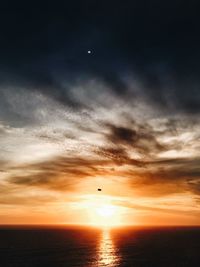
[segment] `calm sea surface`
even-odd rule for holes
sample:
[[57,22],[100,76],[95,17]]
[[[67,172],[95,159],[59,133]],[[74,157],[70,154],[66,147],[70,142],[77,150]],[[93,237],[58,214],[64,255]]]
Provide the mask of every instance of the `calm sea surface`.
[[200,267],[200,228],[191,227],[171,228],[142,228],[100,229],[81,227],[55,228],[57,227],[46,228],[4,227],[0,227],[0,266],[3,267],[63,267],[77,267],[81,266],[90,267],[99,267],[103,266],[116,267],[123,267],[127,266],[134,267],[155,267],[159,266],[176,267],[188,266],[192,267],[196,266]]

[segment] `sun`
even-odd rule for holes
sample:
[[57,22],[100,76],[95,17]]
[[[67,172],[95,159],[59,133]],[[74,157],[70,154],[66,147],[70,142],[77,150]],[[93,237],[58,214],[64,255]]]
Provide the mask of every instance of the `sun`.
[[93,205],[90,205],[88,209],[89,219],[91,224],[93,225],[105,227],[110,227],[115,226],[120,224],[120,215],[121,215],[119,207],[116,206],[111,204],[105,204],[93,203]]
[[111,205],[103,205],[97,208],[96,209],[96,213],[101,216],[107,218],[112,217],[116,211],[115,212],[115,207]]

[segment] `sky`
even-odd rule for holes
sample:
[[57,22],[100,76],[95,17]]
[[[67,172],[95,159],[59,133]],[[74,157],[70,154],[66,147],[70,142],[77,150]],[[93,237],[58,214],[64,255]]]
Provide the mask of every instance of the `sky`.
[[198,1],[117,1],[67,1],[60,3],[37,4],[30,2],[3,3],[0,12],[0,209],[0,224],[19,224],[96,223],[100,220],[105,220],[107,215],[112,224],[154,225],[200,225],[200,219],[200,74],[200,45]]

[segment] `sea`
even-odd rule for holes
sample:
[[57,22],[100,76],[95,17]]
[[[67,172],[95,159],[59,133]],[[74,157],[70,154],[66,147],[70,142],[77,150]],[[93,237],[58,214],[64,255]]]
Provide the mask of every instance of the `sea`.
[[200,227],[132,227],[110,228],[81,227],[79,226],[50,226],[46,227],[42,226],[0,226],[0,267],[102,267],[106,266],[113,267],[173,267],[190,267],[200,267]]

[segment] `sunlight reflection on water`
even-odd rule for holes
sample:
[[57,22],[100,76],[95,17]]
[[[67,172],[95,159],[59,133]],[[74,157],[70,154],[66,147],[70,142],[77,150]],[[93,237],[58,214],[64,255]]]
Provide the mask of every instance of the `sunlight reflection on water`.
[[98,259],[97,263],[95,267],[105,267],[103,266],[116,267],[120,265],[118,265],[119,259],[115,247],[111,238],[109,229],[104,229],[102,232],[102,237],[100,242]]

